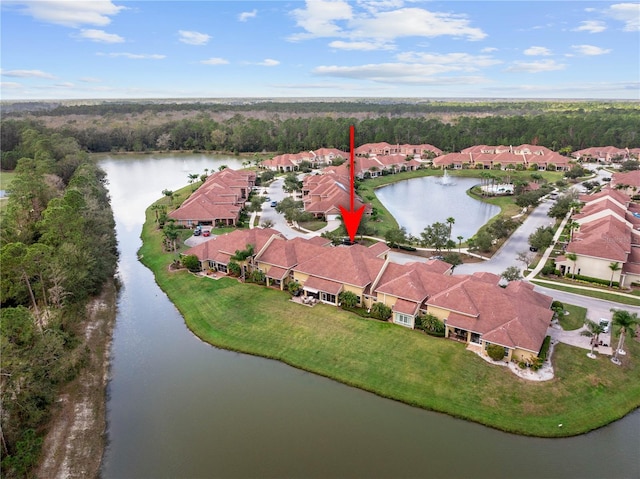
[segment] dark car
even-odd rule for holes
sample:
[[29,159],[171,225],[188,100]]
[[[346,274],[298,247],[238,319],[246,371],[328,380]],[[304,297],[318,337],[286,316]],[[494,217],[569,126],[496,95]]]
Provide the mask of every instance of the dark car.
[[277,201],[273,201],[270,203],[271,207],[275,207],[277,205]]
[[532,252],[537,252],[538,250],[538,248],[532,246],[528,249]]
[[194,236],[200,236],[202,232],[201,229],[197,228],[196,228],[193,233]]

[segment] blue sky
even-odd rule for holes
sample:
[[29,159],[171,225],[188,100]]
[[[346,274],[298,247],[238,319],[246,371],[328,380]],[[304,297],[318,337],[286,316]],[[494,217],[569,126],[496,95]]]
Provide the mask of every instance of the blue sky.
[[206,1],[23,1],[3,0],[1,6],[1,96],[2,100],[30,99],[268,97],[566,98],[640,99],[640,2],[525,1],[414,1],[410,0]]

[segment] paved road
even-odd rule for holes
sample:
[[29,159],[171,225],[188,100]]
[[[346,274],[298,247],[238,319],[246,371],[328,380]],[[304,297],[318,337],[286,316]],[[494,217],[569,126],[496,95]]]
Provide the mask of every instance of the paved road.
[[529,251],[528,237],[538,228],[542,226],[549,226],[554,223],[553,219],[547,216],[549,209],[553,206],[554,202],[550,200],[545,200],[533,211],[532,211],[523,223],[505,242],[502,247],[489,261],[478,263],[469,263],[458,266],[453,273],[458,274],[471,274],[478,271],[487,271],[500,275],[507,267],[516,266],[522,269],[523,264],[516,259],[517,254],[522,251]]
[[[260,222],[267,220],[273,221],[273,228],[282,233],[286,238],[290,239],[296,237],[307,237],[308,235],[304,233],[296,231],[289,227],[283,215],[277,213],[274,207],[270,206],[270,202],[264,202],[262,208]],[[280,177],[272,182],[267,188],[261,188],[261,194],[265,194],[265,190],[267,191],[266,196],[270,197],[270,201],[275,201],[279,202],[283,199],[288,196],[283,190],[284,178]]]

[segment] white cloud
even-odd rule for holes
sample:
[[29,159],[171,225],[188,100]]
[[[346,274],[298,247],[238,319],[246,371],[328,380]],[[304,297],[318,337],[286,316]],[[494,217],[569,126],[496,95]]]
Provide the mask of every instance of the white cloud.
[[166,55],[156,54],[136,54],[125,52],[113,52],[108,54],[102,53],[97,53],[97,55],[102,56],[107,56],[115,58],[118,57],[122,57],[130,59],[147,59],[160,60],[166,58]]
[[577,54],[588,56],[594,56],[606,54],[612,51],[611,50],[602,48],[596,46],[588,45],[572,45],[571,48],[576,51]]
[[81,38],[88,39],[95,42],[112,44],[113,43],[122,43],[126,40],[124,38],[116,34],[109,34],[102,30],[92,29],[82,29],[75,37]]
[[99,83],[103,80],[98,79],[100,78],[90,77],[83,77],[79,79],[81,82],[88,83]]
[[476,71],[481,68],[486,68],[503,62],[486,55],[475,56],[467,53],[451,53],[447,54],[406,52],[396,55],[399,61],[407,63],[417,63],[432,69],[440,69],[440,71],[468,71],[466,72]]
[[38,70],[23,70],[17,69],[19,70],[10,70],[1,72],[2,76],[12,77],[27,78],[34,78],[53,79],[57,78],[55,76],[49,73]]
[[61,83],[56,83],[55,85],[56,87],[67,88],[74,88],[75,86],[76,85],[70,82],[63,82]]
[[470,40],[479,40],[488,36],[481,29],[472,27],[466,15],[444,12],[435,12],[420,8],[404,8],[403,2],[394,0],[370,1],[361,1],[352,6],[344,0],[307,0],[305,8],[295,9],[291,13],[296,20],[297,26],[303,28],[304,32],[293,34],[288,39],[292,41],[325,37],[336,37],[344,40],[332,42],[330,46],[334,48],[356,50],[374,50],[376,45],[381,49],[395,49],[394,39],[405,37],[417,37],[430,38],[442,36],[448,36]]
[[238,15],[238,20],[242,22],[246,22],[247,20],[251,18],[255,18],[257,15],[257,10],[255,9],[249,12],[243,12]]
[[481,53],[491,53],[499,50],[495,47],[486,47],[480,50]]
[[448,65],[441,65],[410,63],[383,63],[381,64],[369,64],[357,66],[319,66],[312,71],[319,75],[368,80],[376,82],[396,84],[400,83],[409,84],[469,84],[486,81],[483,77],[475,76],[441,77],[436,74],[463,69]]
[[228,60],[221,58],[213,57],[206,60],[204,60],[200,61],[201,64],[212,65],[219,65],[228,64],[229,62]]
[[3,89],[18,89],[23,87],[23,85],[17,82],[0,82],[0,88]]
[[622,3],[611,5],[605,13],[612,18],[625,23],[624,31],[640,31],[640,3]]
[[370,51],[377,50],[390,50],[396,48],[392,45],[382,43],[362,41],[347,41],[337,40],[329,43],[329,47],[344,50]]
[[179,30],[179,41],[186,44],[193,45],[206,45],[212,37],[207,34],[194,31],[189,31]]
[[516,72],[537,73],[541,72],[561,70],[565,69],[566,65],[557,63],[553,60],[540,60],[542,61],[526,62],[522,62],[518,61],[514,62],[513,66],[506,69],[506,71]]
[[279,61],[272,59],[266,59],[261,62],[257,63],[257,65],[270,67],[279,65],[280,63]]
[[433,12],[418,8],[403,8],[392,11],[380,12],[375,16],[367,18],[359,17],[350,22],[354,29],[351,35],[355,38],[391,39],[410,36],[427,37],[447,36],[464,37],[469,40],[480,40],[487,36],[481,29],[470,27],[468,19],[463,15],[447,13]]
[[344,34],[341,28],[335,22],[341,20],[349,20],[353,18],[353,14],[351,6],[345,1],[341,0],[307,0],[305,9],[295,9],[291,13],[295,19],[298,26],[304,29],[307,33],[294,34],[288,38],[294,41],[310,38],[338,36],[343,36]]
[[526,55],[531,56],[549,56],[552,54],[550,50],[548,48],[544,47],[537,46],[533,46],[523,51],[525,52],[522,52]]
[[23,6],[22,13],[29,15],[36,19],[47,23],[51,23],[71,27],[79,27],[83,25],[92,25],[103,26],[108,25],[111,21],[110,17],[115,15],[127,8],[123,6],[116,6],[109,0],[75,1],[66,0],[48,1],[26,1],[20,0],[12,3]]
[[572,30],[575,31],[585,31],[591,33],[598,33],[602,32],[606,30],[606,24],[601,21],[592,20],[587,21],[582,21],[580,26]]

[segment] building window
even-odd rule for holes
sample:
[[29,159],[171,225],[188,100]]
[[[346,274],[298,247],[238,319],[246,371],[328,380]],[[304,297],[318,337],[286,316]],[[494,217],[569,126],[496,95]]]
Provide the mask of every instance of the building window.
[[323,292],[321,292],[320,295],[320,299],[324,302],[328,302],[332,304],[335,304],[336,302],[336,297],[335,295]]
[[481,335],[477,333],[473,333],[472,331],[470,342],[478,344],[482,343],[481,342]]
[[412,316],[405,314],[396,312],[395,315],[395,321],[393,322],[407,326],[413,326],[413,316]]

